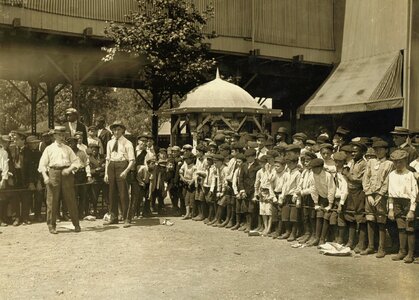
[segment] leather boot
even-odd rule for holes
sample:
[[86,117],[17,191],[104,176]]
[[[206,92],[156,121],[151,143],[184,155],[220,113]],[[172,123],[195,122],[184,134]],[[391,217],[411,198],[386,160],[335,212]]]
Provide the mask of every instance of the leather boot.
[[407,263],[413,263],[414,259],[415,241],[415,233],[413,232],[409,232],[408,234],[407,232],[407,237],[408,251],[406,257],[404,258],[404,262]]
[[338,236],[336,240],[337,243],[342,245],[343,243],[344,245],[344,233],[345,227],[338,227]]
[[376,258],[383,258],[386,256],[385,247],[386,233],[385,224],[378,224],[379,228],[379,244],[378,251],[376,255]]
[[231,226],[231,230],[238,230],[240,228],[240,224],[237,222],[232,228]]
[[392,257],[392,260],[395,261],[403,260],[407,255],[406,247],[407,245],[407,235],[405,231],[403,230],[399,230],[399,250],[398,254]]
[[365,250],[366,229],[366,228],[365,224],[360,224],[359,229],[359,238],[358,243],[355,248],[354,251],[356,253],[360,253]]
[[349,236],[348,241],[345,246],[348,247],[353,248],[353,245],[354,241],[353,243],[355,236],[355,225],[354,223],[350,223],[349,232]]
[[327,237],[329,226],[329,221],[325,220],[323,222],[321,235],[319,241],[319,245],[325,244]]
[[295,241],[296,237],[297,228],[298,224],[295,222],[292,223],[292,228],[290,236],[287,239],[287,241],[290,242]]

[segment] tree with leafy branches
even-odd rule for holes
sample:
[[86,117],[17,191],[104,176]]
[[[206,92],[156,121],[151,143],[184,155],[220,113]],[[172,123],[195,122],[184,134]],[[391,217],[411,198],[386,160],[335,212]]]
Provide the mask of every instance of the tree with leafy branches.
[[122,23],[111,22],[105,33],[114,41],[114,47],[106,48],[107,54],[103,60],[112,60],[117,52],[125,52],[140,56],[145,56],[148,62],[140,76],[143,78],[145,86],[151,95],[151,101],[143,98],[152,111],[152,137],[157,141],[158,127],[158,120],[157,111],[167,102],[173,107],[172,99],[174,95],[182,97],[190,90],[205,80],[205,75],[215,66],[215,61],[207,56],[209,48],[206,39],[214,37],[214,33],[210,34],[205,34],[203,29],[207,22],[213,15],[213,7],[207,7],[202,11],[198,11],[189,0],[138,0],[138,10],[129,14],[127,23]]

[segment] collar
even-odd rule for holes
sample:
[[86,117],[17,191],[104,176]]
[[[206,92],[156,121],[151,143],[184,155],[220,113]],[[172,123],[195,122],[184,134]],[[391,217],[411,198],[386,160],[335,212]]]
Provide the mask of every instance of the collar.
[[59,143],[56,141],[54,141],[54,144],[58,147],[63,147],[64,145],[64,143]]
[[402,149],[406,147],[410,146],[410,144],[408,140],[405,140],[407,141],[398,147],[401,149]]

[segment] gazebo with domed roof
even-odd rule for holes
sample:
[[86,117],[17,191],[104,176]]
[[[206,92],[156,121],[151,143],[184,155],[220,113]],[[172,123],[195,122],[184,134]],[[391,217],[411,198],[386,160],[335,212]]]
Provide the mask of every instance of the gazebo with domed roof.
[[177,136],[186,125],[188,131],[195,137],[199,134],[202,129],[207,123],[217,127],[222,127],[238,133],[243,128],[245,124],[264,133],[265,122],[266,116],[274,117],[278,117],[282,116],[282,110],[276,109],[268,109],[263,107],[244,89],[236,85],[221,79],[217,70],[216,78],[195,88],[186,95],[186,100],[180,104],[178,108],[167,109],[160,112],[160,115],[171,117],[171,145],[176,144]]

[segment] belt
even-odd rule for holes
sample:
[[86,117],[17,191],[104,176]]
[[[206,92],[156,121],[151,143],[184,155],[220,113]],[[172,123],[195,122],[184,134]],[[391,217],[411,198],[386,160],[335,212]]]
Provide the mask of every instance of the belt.
[[52,166],[48,168],[51,168],[49,169],[58,170],[62,170],[67,168],[70,166]]
[[110,160],[110,162],[115,163],[125,163],[129,161],[127,160]]

